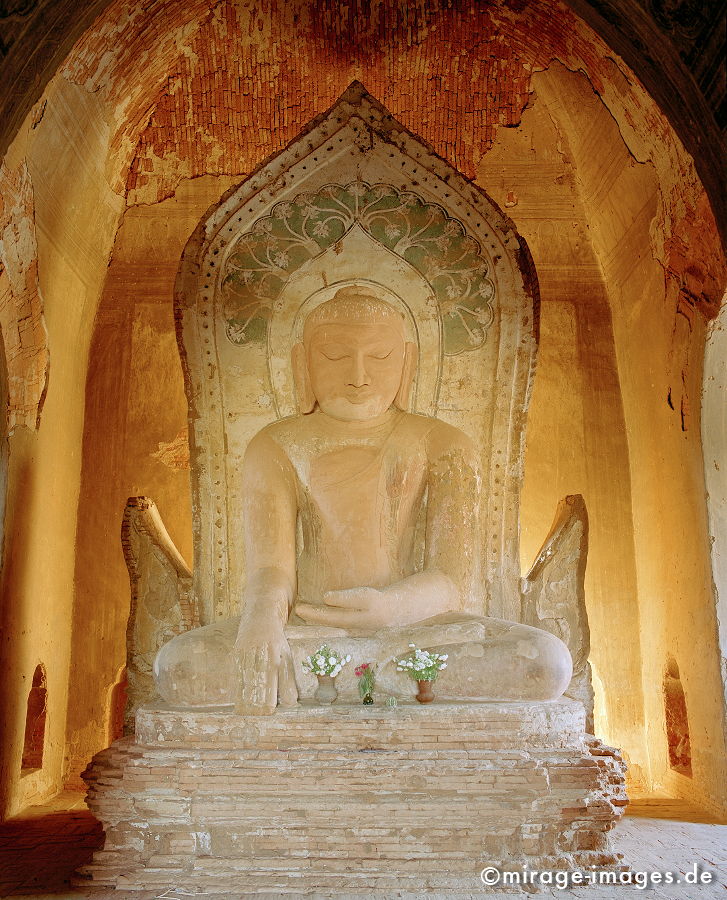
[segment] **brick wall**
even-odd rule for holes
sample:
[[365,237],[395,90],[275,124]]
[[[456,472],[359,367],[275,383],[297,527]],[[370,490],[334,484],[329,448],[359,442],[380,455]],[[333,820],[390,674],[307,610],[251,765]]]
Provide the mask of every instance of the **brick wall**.
[[653,239],[653,252],[680,284],[689,275],[690,291],[709,316],[715,313],[725,278],[716,226],[694,166],[668,122],[635,77],[609,49],[561,0],[501,0],[494,2],[428,0],[370,3],[357,0],[345,6],[331,0],[255,1],[167,0],[145,13],[145,4],[118,0],[75,47],[64,68],[64,76],[106,96],[115,120],[108,167],[115,189],[127,193],[129,204],[157,202],[172,195],[182,179],[207,174],[246,175],[292,140],[311,119],[329,107],[355,77],[407,127],[422,137],[466,175],[475,178],[480,160],[493,143],[498,128],[518,126],[523,108],[531,101],[531,75],[557,59],[571,69],[583,71],[616,120],[636,161],[654,164],[664,197]]

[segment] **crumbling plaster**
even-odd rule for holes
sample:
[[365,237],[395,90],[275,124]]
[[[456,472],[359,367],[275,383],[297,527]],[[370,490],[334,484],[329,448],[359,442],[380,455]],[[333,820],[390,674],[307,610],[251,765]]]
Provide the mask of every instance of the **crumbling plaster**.
[[[558,114],[573,153],[595,249],[608,291],[627,436],[640,626],[645,720],[651,783],[690,797],[723,816],[727,807],[727,749],[725,745],[723,692],[709,551],[699,421],[699,398],[707,314],[716,312],[717,285],[724,281],[724,257],[716,251],[705,278],[698,274],[700,293],[693,291],[690,273],[708,262],[690,250],[676,262],[668,241],[660,241],[670,226],[680,230],[680,214],[690,223],[696,210],[664,213],[677,188],[655,159],[643,164],[634,159],[614,120],[593,93],[576,83],[576,75],[552,67],[539,93]],[[668,655],[676,659],[687,699],[692,737],[693,779],[676,778],[669,768],[661,684]],[[687,317],[690,325],[675,331],[675,320]],[[691,408],[691,428],[682,411]]]
[[719,315],[710,324],[707,337],[702,392],[702,434],[704,446],[704,461],[712,561],[713,585],[717,610],[718,637],[723,675],[724,701],[727,705],[727,464],[725,460],[725,449],[727,438],[727,302],[723,302]]
[[[586,572],[586,597],[591,630],[591,662],[600,676],[595,685],[604,685],[599,702],[598,733],[623,748],[629,761],[631,783],[643,783],[649,766],[644,737],[638,605],[631,512],[631,493],[628,452],[607,285],[596,254],[583,197],[583,185],[558,114],[547,101],[543,83],[548,71],[533,77],[534,94],[518,128],[501,130],[494,146],[479,165],[478,180],[508,212],[529,244],[538,271],[541,294],[541,336],[537,370],[529,413],[525,473],[521,511],[521,566],[526,572],[550,526],[551,511],[561,496],[580,492],[585,498],[589,516],[589,557]],[[624,636],[620,645],[612,640],[613,622],[619,621]],[[576,75],[574,83],[590,91],[584,75]]]
[[49,357],[42,297],[38,281],[38,259],[33,188],[26,161],[22,160],[15,169],[11,169],[3,162],[0,166],[0,318],[8,376],[7,427],[10,433],[18,424],[33,428],[38,425],[47,384]]
[[[29,121],[8,154],[10,172],[25,166],[33,185],[38,287],[43,300],[48,347],[54,360],[38,428],[16,428],[9,440],[9,464],[2,585],[3,621],[1,707],[3,711],[2,778],[1,812],[8,813],[55,793],[60,787],[65,740],[70,655],[77,502],[80,480],[85,381],[94,315],[121,206],[121,199],[111,192],[102,175],[108,134],[97,97],[61,79],[47,91],[45,114],[35,128]],[[42,661],[47,672],[48,708],[43,769],[19,779],[27,697],[36,665]]]
[[[267,2],[258,6],[231,0],[215,3],[169,1],[166,13],[140,26],[141,3],[117,0],[79,42],[63,70],[66,77],[104,94],[116,118],[108,165],[119,167],[111,176],[129,192],[129,203],[148,203],[171,195],[178,180],[203,174],[236,174],[250,171],[266,156],[281,149],[311,119],[331,104],[353,78],[358,78],[404,123],[471,178],[500,126],[515,126],[528,100],[532,74],[558,60],[571,71],[583,71],[617,123],[632,155],[655,166],[664,198],[653,245],[666,265],[681,277],[687,265],[693,271],[691,291],[715,313],[724,277],[718,234],[693,163],[664,116],[622,62],[567,6],[557,3],[465,4],[454,10],[438,0],[400,6],[384,3],[366,15],[325,4]],[[140,64],[147,74],[142,84],[137,78]],[[434,86],[438,103],[429,103]]]
[[[182,429],[186,435],[187,408],[174,328],[172,293],[177,267],[186,239],[208,206],[232,183],[230,179],[204,177],[181,184],[174,197],[161,203],[127,210],[118,231],[96,323],[87,382],[82,485],[79,504],[73,649],[70,678],[75,688],[68,715],[67,772],[75,779],[89,760],[90,748],[102,748],[107,733],[106,695],[126,661],[126,629],[130,598],[129,580],[120,539],[121,518],[128,496],[147,495],[155,500],[174,543],[190,564],[192,559],[192,527],[188,469],[169,466],[159,456],[160,445],[173,441]],[[85,636],[88,629],[105,634],[105,643],[89,648]],[[97,603],[98,595],[106,598],[103,606]]]

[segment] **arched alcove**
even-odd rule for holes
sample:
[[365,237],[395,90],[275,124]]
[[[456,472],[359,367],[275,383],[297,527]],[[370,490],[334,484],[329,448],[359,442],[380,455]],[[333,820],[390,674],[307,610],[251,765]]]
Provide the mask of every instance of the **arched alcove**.
[[33,676],[32,685],[28,694],[24,741],[21,765],[21,774],[25,775],[42,768],[43,764],[48,700],[47,681],[45,667],[40,663],[36,666]]
[[[239,480],[245,448],[253,434],[280,414],[294,412],[289,362],[301,305],[313,297],[328,299],[339,285],[363,279],[381,281],[411,313],[409,337],[417,346],[419,360],[415,412],[432,412],[470,435],[480,455],[484,485],[480,555],[490,615],[513,619],[520,613],[519,506],[526,415],[538,335],[539,298],[536,273],[528,247],[495,203],[396,121],[358,82],[352,83],[328,112],[316,118],[296,140],[208,211],[185,247],[175,289],[175,311],[189,407],[193,515],[195,538],[194,591],[203,625],[235,613],[245,581]],[[282,330],[287,341],[270,339]]]
[[669,765],[671,769],[687,777],[692,777],[692,756],[689,724],[685,694],[680,675],[678,664],[673,657],[668,656],[663,678],[663,696]]
[[108,744],[112,743],[124,734],[124,716],[127,700],[128,681],[126,665],[120,668],[112,685],[108,691],[107,719],[108,723]]
[[[129,587],[117,534],[127,496],[152,495],[178,548],[191,560],[191,513],[183,384],[176,349],[171,298],[179,257],[190,233],[207,208],[284,145],[358,77],[407,126],[495,197],[529,242],[544,287],[541,353],[531,410],[533,475],[524,545],[538,545],[552,507],[545,494],[583,493],[592,516],[588,598],[611,735],[645,771],[667,767],[661,689],[665,647],[674,646],[684,684],[705,684],[704,695],[692,703],[695,786],[703,803],[727,780],[719,752],[724,719],[714,609],[709,600],[710,573],[698,428],[681,431],[680,402],[667,406],[668,388],[676,384],[698,406],[692,377],[699,372],[705,318],[714,315],[723,263],[710,208],[691,160],[637,77],[573,10],[556,1],[516,4],[382,3],[354,14],[333,3],[267,3],[256,21],[243,3],[170,2],[165,4],[113,1],[77,43],[20,130],[5,161],[12,173],[27,167],[35,200],[13,225],[21,235],[31,223],[37,233],[38,275],[42,287],[48,340],[53,360],[40,429],[11,436],[5,566],[5,628],[12,637],[2,706],[12,711],[3,770],[18,774],[27,693],[18,687],[36,652],[47,662],[52,703],[68,704],[66,744],[73,771],[80,772],[109,736],[109,691],[124,660]],[[683,329],[673,327],[677,301],[663,286],[682,283],[693,311],[687,378],[667,367],[685,368]],[[63,716],[50,715],[45,769],[60,786],[64,763]],[[10,783],[0,799],[17,809],[23,793]],[[623,551],[637,521],[633,559]],[[684,640],[692,616],[700,641]],[[627,648],[612,639],[616,622]],[[650,462],[667,454],[666,470]],[[629,621],[612,613],[620,603]]]

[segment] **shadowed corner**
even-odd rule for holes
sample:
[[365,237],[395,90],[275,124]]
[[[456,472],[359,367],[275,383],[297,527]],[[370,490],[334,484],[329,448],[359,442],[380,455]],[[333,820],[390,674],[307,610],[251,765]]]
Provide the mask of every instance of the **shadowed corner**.
[[47,804],[31,807],[18,816],[0,824],[0,896],[37,896],[62,893],[70,890],[74,871],[91,861],[94,852],[104,845],[104,832],[101,824],[86,807],[81,793],[66,791]]

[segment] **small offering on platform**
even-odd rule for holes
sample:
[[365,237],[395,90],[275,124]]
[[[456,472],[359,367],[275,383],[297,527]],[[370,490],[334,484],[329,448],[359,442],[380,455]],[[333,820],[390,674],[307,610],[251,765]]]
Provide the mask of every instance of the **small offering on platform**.
[[434,698],[432,684],[437,679],[439,672],[447,667],[448,654],[444,654],[418,649],[415,644],[410,643],[411,652],[397,661],[397,670],[406,672],[418,685],[417,701],[421,703],[430,703]]
[[373,696],[376,678],[375,665],[371,663],[363,663],[355,668],[355,674],[358,680],[358,686],[359,692],[363,705],[370,705],[374,703]]
[[317,651],[306,658],[302,664],[303,671],[316,675],[319,683],[313,698],[320,704],[330,705],[337,699],[338,693],[334,680],[341,670],[351,659],[350,653],[344,656],[331,649],[328,645],[322,645]]

